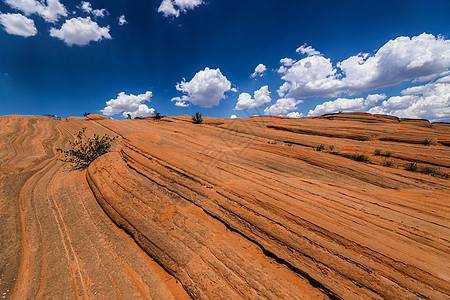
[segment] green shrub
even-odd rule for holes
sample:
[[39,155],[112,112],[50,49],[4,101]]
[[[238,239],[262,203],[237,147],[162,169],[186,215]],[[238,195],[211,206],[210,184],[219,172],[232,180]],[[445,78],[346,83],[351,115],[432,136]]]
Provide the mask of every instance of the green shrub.
[[425,139],[424,139],[422,143],[426,146],[430,145],[432,141],[431,139],[427,138]]
[[154,116],[156,120],[160,120],[161,118],[161,114],[159,112],[155,111],[154,114],[156,116]]
[[203,121],[202,117],[202,113],[196,112],[195,115],[192,116],[192,120],[194,124],[201,124]]
[[378,149],[377,148],[374,152],[374,155],[377,156],[381,156],[382,154],[382,150]]
[[59,148],[56,151],[60,153],[64,153],[64,159],[59,159],[65,162],[74,163],[78,167],[87,167],[91,163],[97,158],[104,154],[109,152],[112,145],[111,143],[119,138],[117,137],[112,138],[106,134],[102,137],[98,135],[94,134],[93,138],[89,138],[85,136],[86,128],[85,126],[81,131],[79,131],[74,142],[69,141],[71,149],[66,151]]
[[383,166],[388,167],[393,167],[393,165],[394,165],[392,161],[389,161],[387,160],[383,162]]
[[425,174],[432,175],[433,175],[433,176],[438,174],[438,169],[436,167],[428,166],[423,166],[420,170],[420,172]]
[[330,145],[329,147],[330,151],[333,151],[335,149],[334,145]]
[[319,144],[321,145],[316,146],[315,150],[318,151],[323,151],[325,149],[325,145],[323,144]]
[[130,119],[131,120],[132,118],[131,114],[128,113],[127,115],[127,119]]
[[352,159],[356,161],[367,162],[371,161],[370,160],[368,156],[364,154],[353,154],[349,157]]
[[409,163],[405,165],[405,170],[415,172],[418,170],[418,167],[416,162],[411,162],[413,163]]
[[392,156],[392,152],[385,152],[381,151],[383,150],[377,149],[374,151],[374,155],[377,156],[391,157]]
[[82,115],[85,117],[86,117],[91,114],[88,112],[86,112]]

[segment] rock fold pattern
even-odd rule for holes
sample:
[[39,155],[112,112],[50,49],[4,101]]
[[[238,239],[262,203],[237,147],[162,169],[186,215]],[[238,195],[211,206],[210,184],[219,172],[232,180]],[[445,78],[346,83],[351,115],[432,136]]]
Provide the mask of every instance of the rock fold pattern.
[[[119,120],[93,115],[83,118],[64,119],[42,116],[0,116],[0,217],[0,298],[7,299],[53,298],[148,299],[450,299],[450,178],[450,124],[359,113],[341,113],[298,119],[267,116],[238,119],[204,118],[204,124],[191,124],[189,116]],[[57,148],[66,148],[84,126],[88,134],[119,136],[111,152],[100,157],[84,171],[58,160]]]

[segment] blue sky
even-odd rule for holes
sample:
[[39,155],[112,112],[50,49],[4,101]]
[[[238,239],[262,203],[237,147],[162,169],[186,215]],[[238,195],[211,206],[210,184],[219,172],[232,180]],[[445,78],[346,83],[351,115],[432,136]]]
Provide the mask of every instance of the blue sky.
[[151,115],[154,109],[166,115],[192,114],[198,110],[209,116],[229,117],[233,115],[240,117],[257,114],[287,115],[294,117],[312,115],[335,111],[365,111],[438,121],[450,121],[450,0],[413,1],[272,1],[226,0],[85,1],[53,0],[0,0],[0,114],[52,114],[64,117],[91,112],[121,118],[128,113],[137,116]]

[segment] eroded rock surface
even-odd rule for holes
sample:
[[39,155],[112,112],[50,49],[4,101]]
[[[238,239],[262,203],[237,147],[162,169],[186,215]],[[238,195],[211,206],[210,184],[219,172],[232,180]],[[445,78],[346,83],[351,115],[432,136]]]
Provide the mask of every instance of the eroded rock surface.
[[[357,113],[295,119],[269,116],[240,119],[204,118],[204,125],[191,124],[189,116],[156,119],[115,120],[97,116],[64,119],[32,116],[0,116],[0,217],[0,297],[18,299],[40,298],[163,299],[177,298],[222,299],[356,299],[444,299],[450,297],[450,223],[450,169],[449,124]],[[111,152],[99,158],[85,170],[78,170],[58,160],[57,148],[68,148],[68,143],[82,127],[87,127],[87,135],[107,133],[121,138]],[[412,163],[416,163],[416,172],[408,171]]]

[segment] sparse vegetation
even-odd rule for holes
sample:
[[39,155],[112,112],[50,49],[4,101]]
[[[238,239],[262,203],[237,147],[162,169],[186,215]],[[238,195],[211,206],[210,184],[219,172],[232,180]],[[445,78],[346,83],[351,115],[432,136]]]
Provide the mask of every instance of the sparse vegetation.
[[335,149],[334,145],[330,145],[329,147],[330,151],[333,151]]
[[201,124],[203,121],[202,117],[202,113],[198,112],[196,112],[195,115],[192,116],[192,120],[194,124]]
[[350,155],[350,158],[356,161],[367,162],[371,161],[370,160],[368,156],[364,154],[356,154],[358,153]]
[[368,156],[364,154],[360,154],[356,153],[353,154],[343,153],[335,151],[328,151],[327,153],[351,159],[356,161],[365,162],[367,163],[371,161],[370,160]]
[[161,118],[161,114],[159,112],[155,111],[154,114],[156,116],[154,116],[156,120],[160,120]]
[[64,154],[64,159],[59,159],[65,162],[74,163],[78,167],[86,167],[96,159],[102,155],[109,152],[113,142],[119,137],[111,137],[106,134],[102,138],[98,135],[94,134],[93,138],[89,138],[85,136],[86,128],[85,126],[81,131],[79,131],[74,142],[69,141],[70,147],[71,149],[66,151],[59,148],[56,151]]
[[420,172],[426,174],[434,176],[438,174],[439,173],[437,168],[432,166],[424,166],[420,168]]
[[91,114],[88,112],[86,112],[82,115],[85,117],[86,117]]
[[405,165],[405,170],[415,172],[418,170],[418,167],[416,162],[412,162]]
[[427,138],[425,138],[422,143],[426,146],[430,145],[432,141],[431,139]]
[[128,113],[127,115],[127,119],[130,119],[131,120],[132,118],[131,114]]
[[395,164],[391,161],[388,160],[384,161],[382,165],[386,167],[393,167],[394,165]]
[[316,146],[315,150],[318,151],[323,151],[325,149],[325,145],[323,144],[319,144],[321,145]]
[[374,151],[374,155],[377,156],[391,157],[392,156],[392,152],[385,152],[381,151],[383,150],[377,149]]

